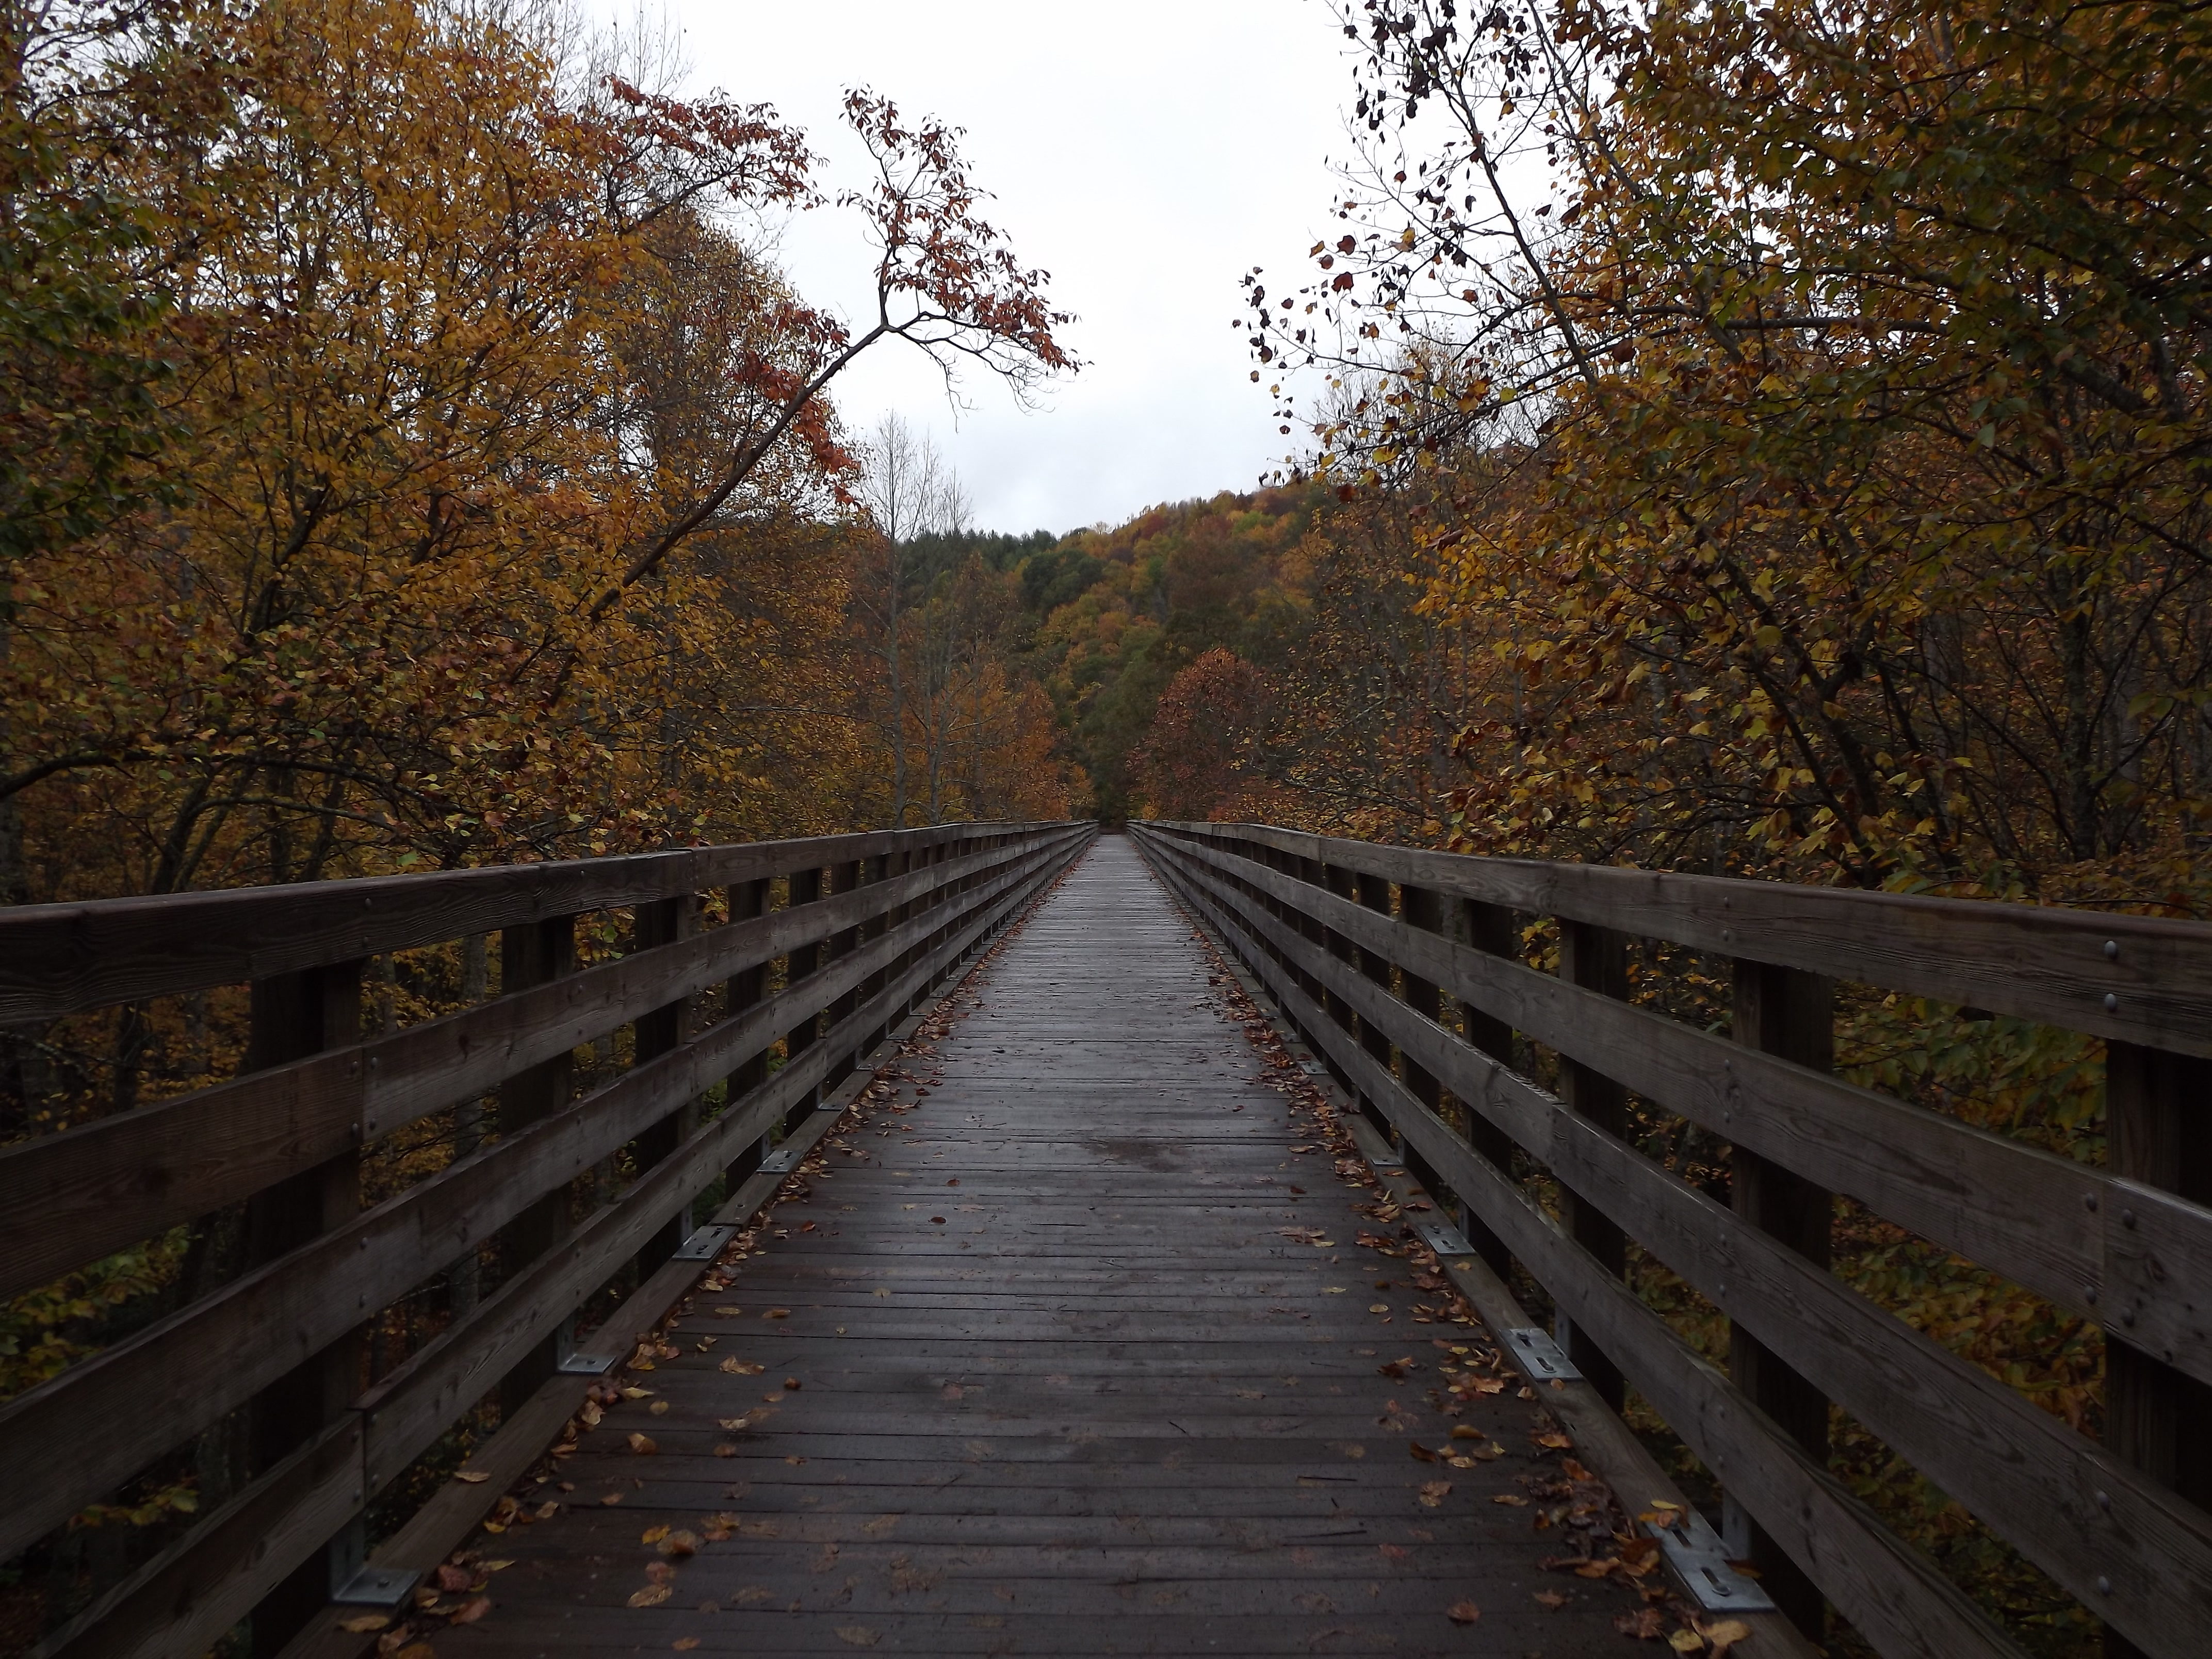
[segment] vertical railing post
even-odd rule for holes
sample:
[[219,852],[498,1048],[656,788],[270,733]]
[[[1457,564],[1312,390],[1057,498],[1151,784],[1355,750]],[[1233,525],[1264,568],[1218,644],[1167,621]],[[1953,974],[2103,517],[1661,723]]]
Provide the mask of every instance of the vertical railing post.
[[[759,1004],[766,995],[768,964],[765,959],[731,976],[724,984],[725,1018],[732,1018]],[[727,889],[728,920],[732,924],[757,919],[768,915],[770,884],[766,878],[733,884]],[[726,1080],[726,1110],[734,1109],[746,1096],[768,1080],[768,1054],[766,1046],[743,1064]],[[744,1147],[725,1170],[725,1191],[731,1194],[758,1168],[765,1152],[765,1136]]]
[[[354,961],[280,975],[252,985],[246,1070],[257,1072],[360,1041],[362,963]],[[364,1323],[256,1395],[248,1413],[251,1474],[257,1474],[281,1460],[343,1413],[362,1389]],[[267,1188],[247,1203],[245,1228],[245,1262],[254,1267],[276,1260],[329,1230],[349,1224],[361,1213],[360,1151],[356,1148]],[[257,1655],[275,1654],[327,1600],[333,1563],[319,1554],[288,1576],[257,1607],[252,1623],[252,1648]],[[333,1547],[346,1550],[343,1537]]]
[[[1466,943],[1477,951],[1517,961],[1517,932],[1511,912],[1504,907],[1478,900],[1462,900],[1458,914]],[[1512,1027],[1463,999],[1458,1006],[1466,1041],[1501,1066],[1510,1069],[1514,1061]],[[1514,1149],[1510,1135],[1466,1102],[1467,1131],[1471,1147],[1510,1179],[1514,1172]],[[1509,1279],[1513,1259],[1501,1237],[1470,1212],[1463,1212],[1462,1225],[1471,1244],[1500,1279]]]
[[[1833,983],[1820,975],[1739,958],[1733,968],[1733,1025],[1736,1042],[1816,1070],[1833,1070]],[[1738,1146],[1731,1151],[1731,1202],[1737,1216],[1825,1270],[1830,1264],[1833,1198],[1827,1190],[1754,1153]],[[1829,1402],[1817,1389],[1739,1325],[1730,1327],[1730,1370],[1735,1385],[1824,1467],[1830,1453]],[[1824,1631],[1824,1603],[1819,1589],[1779,1545],[1729,1497],[1723,1528],[1732,1547],[1754,1563],[1778,1608],[1816,1641]]]
[[[635,948],[641,952],[671,945],[696,934],[702,911],[698,895],[687,893],[637,906],[633,931]],[[641,1065],[678,1048],[686,1038],[694,1000],[686,997],[661,1006],[638,1018],[635,1024],[634,1064]],[[632,1145],[635,1166],[641,1175],[672,1155],[697,1127],[698,1102],[693,1097],[640,1133]],[[641,1279],[649,1276],[672,1255],[691,1230],[690,1200],[648,1238],[635,1259]]]
[[[879,884],[892,878],[900,871],[901,854],[888,852],[868,860],[864,878],[868,884]],[[891,968],[887,964],[866,978],[860,990],[863,1001],[872,1002],[882,994],[890,982]],[[861,938],[870,944],[884,937],[892,924],[891,914],[887,910],[879,912],[862,927]],[[863,1052],[872,1052],[885,1040],[890,1026],[880,1023],[870,1030],[861,1045]]]
[[[1561,919],[1559,974],[1568,982],[1624,1001],[1628,995],[1626,943],[1620,934],[1597,926]],[[1606,1132],[1619,1137],[1626,1129],[1626,1091],[1600,1072],[1562,1055],[1561,1063],[1562,1095],[1567,1108]],[[1621,1227],[1562,1183],[1564,1218],[1571,1236],[1613,1274],[1625,1274],[1627,1241]],[[1562,1311],[1557,1322],[1560,1346],[1602,1399],[1618,1413],[1625,1401],[1625,1384],[1620,1368]]]
[[[514,994],[573,973],[577,967],[575,915],[566,915],[501,930],[501,994]],[[516,1074],[500,1086],[496,1118],[501,1136],[508,1137],[567,1107],[572,1089],[571,1056],[565,1052]],[[568,1192],[562,1187],[532,1201],[501,1230],[498,1239],[501,1273],[509,1278],[559,1242],[569,1227]],[[519,1409],[552,1374],[558,1359],[556,1338],[548,1337],[506,1375],[498,1390],[503,1415]]]
[[[1382,877],[1363,872],[1354,875],[1354,896],[1361,907],[1388,917],[1391,908],[1390,884]],[[1361,1018],[1358,1023],[1358,1037],[1363,1049],[1386,1072],[1392,1066],[1392,1046],[1387,1034],[1376,1023]],[[1388,958],[1363,946],[1355,953],[1362,975],[1388,994],[1392,988],[1392,967]],[[1360,1095],[1361,1109],[1395,1144],[1398,1139],[1379,1103]]]
[[[2194,1203],[2212,1205],[2212,1062],[2115,1041],[2107,1042],[2106,1096],[2109,1170],[2113,1175],[2170,1191]],[[2106,1285],[2106,1443],[2115,1455],[2201,1509],[2212,1510],[2212,1388],[2133,1345],[2128,1334],[2133,1316],[2119,1285]],[[2109,1280],[2114,1265],[2127,1270],[2130,1254],[2139,1261],[2148,1248],[2137,1243],[2132,1214],[2103,1216]],[[2140,1659],[2136,1645],[2107,1626],[2104,1650],[2110,1659]]]
[[[804,1016],[799,1024],[786,1032],[786,1064],[795,1065],[819,1039],[822,1016],[818,1010]],[[788,907],[793,908],[818,901],[823,892],[823,871],[820,866],[793,872],[788,878]],[[824,944],[817,942],[793,947],[786,956],[786,983],[788,988],[822,966]]]
[[[1348,900],[1354,898],[1354,872],[1340,866],[1321,863],[1314,867],[1319,884],[1334,896]],[[1332,988],[1325,994],[1324,1008],[1330,1019],[1344,1033],[1357,1038],[1358,1023],[1349,1004]],[[1323,924],[1321,939],[1328,954],[1348,965],[1357,962],[1357,953],[1346,936]],[[1348,1073],[1324,1048],[1322,1052],[1325,1065],[1341,1088],[1358,1098]]]
[[[1435,934],[1442,933],[1443,909],[1440,896],[1432,890],[1401,884],[1400,890],[1401,919],[1407,928]],[[1441,1024],[1443,1002],[1438,986],[1401,967],[1402,999],[1412,1010]],[[1404,1058],[1404,1079],[1409,1091],[1431,1111],[1442,1113],[1443,1092],[1440,1081],[1408,1055]],[[1449,1209],[1456,1209],[1456,1197],[1427,1162],[1409,1148],[1406,1153],[1407,1170],[1438,1202]]]
[[[830,890],[833,896],[855,892],[861,884],[864,865],[861,860],[847,860],[832,867]],[[827,946],[826,961],[835,963],[859,950],[863,930],[857,924],[834,933]],[[857,987],[836,999],[826,1013],[825,1030],[837,1028],[851,1018],[860,1005],[860,990]],[[837,1061],[825,1084],[834,1084],[850,1075],[855,1068],[857,1055]]]

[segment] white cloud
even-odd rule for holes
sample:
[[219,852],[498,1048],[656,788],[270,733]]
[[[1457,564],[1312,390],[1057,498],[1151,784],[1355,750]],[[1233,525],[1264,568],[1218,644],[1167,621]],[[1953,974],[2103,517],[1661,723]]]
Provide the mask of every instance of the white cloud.
[[[1024,414],[997,383],[971,376],[957,422],[927,361],[892,343],[856,362],[835,394],[851,426],[863,431],[889,408],[931,429],[963,476],[983,527],[1020,532],[1118,520],[1152,503],[1249,487],[1285,453],[1235,318],[1240,274],[1259,264],[1278,279],[1301,269],[1335,189],[1323,160],[1347,150],[1339,114],[1350,83],[1342,38],[1325,6],[1307,0],[1129,0],[1109,6],[957,0],[796,5],[757,0],[668,0],[696,90],[769,102],[808,130],[831,187],[863,183],[862,158],[836,118],[843,88],[862,83],[895,99],[906,116],[933,115],[967,130],[964,149],[1021,258],[1053,272],[1053,297],[1080,317],[1068,340],[1091,368],[1047,389],[1042,410]],[[852,312],[867,301],[868,252],[848,219],[826,212],[802,216],[784,241],[786,266],[809,299]]]

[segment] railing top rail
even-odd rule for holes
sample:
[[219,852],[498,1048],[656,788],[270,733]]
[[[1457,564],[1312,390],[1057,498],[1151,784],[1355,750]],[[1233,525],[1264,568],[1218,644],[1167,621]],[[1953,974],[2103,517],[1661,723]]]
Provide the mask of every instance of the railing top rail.
[[0,910],[0,1025],[21,1024],[136,1000],[238,983],[580,912],[633,904],[776,875],[985,834],[1031,834],[1048,826],[1024,822],[988,822],[723,845],[594,859],[496,866],[455,871],[33,906]]
[[1532,915],[1556,915],[1705,951],[1773,963],[2172,1052],[2212,1057],[2212,924],[2048,906],[1922,896],[1607,866],[1457,854],[1331,837],[1260,824],[1160,822],[1144,826],[1208,840],[1254,842],[1293,855]]

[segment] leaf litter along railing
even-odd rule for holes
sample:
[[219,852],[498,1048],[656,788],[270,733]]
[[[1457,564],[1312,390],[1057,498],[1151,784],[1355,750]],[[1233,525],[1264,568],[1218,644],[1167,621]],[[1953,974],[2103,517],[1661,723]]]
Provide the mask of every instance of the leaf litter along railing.
[[[1064,868],[1096,831],[1090,824],[974,823],[568,862],[0,912],[0,1029],[250,983],[246,1070],[233,1080],[0,1148],[0,1297],[12,1297],[183,1224],[237,1218],[248,1256],[237,1276],[0,1406],[0,1565],[17,1557],[227,1422],[244,1428],[251,1464],[244,1486],[38,1646],[40,1654],[197,1655],[249,1616],[254,1651],[273,1652],[333,1601],[397,1605],[493,1503],[507,1482],[449,1485],[370,1557],[362,1526],[369,1504],[491,1395],[501,1402],[501,1432],[473,1457],[478,1471],[538,1457],[598,1378],[681,1295],[783,1177],[769,1146],[800,1109],[841,1107],[860,1083],[857,1064]],[[364,962],[497,932],[501,994],[445,1017],[361,1041]],[[364,1393],[363,1338],[384,1314],[494,1243],[505,1279]],[[496,1093],[491,1142],[363,1208],[363,1156],[435,1114]],[[578,965],[579,918],[627,909],[635,949],[594,966]],[[629,1027],[633,1064],[575,1098],[571,1055]],[[573,1221],[572,1185],[625,1154],[638,1173],[620,1197]],[[641,1285],[595,1334],[575,1344],[574,1315],[635,1264]],[[720,1180],[730,1195],[715,1221],[693,1231],[694,1203]]]
[[[1884,1656],[2018,1656],[2014,1642],[1828,1470],[1832,1401],[2106,1622],[2108,1651],[2183,1659],[2212,1641],[2212,927],[2158,919],[1423,852],[1244,824],[1151,823],[1130,828],[1170,886],[1228,943],[1362,1109],[1394,1132],[1431,1186],[1463,1204],[1468,1252],[1503,1274],[1516,1261],[1554,1302],[1565,1359],[1620,1410],[1626,1380],[1713,1474],[1751,1528],[1747,1544],[1783,1609],[1814,1626],[1823,1596]],[[2108,1164],[2081,1164],[1833,1076],[1833,986],[1839,980],[2085,1034],[2106,1046]],[[1828,1267],[1836,1195],[2105,1329],[2106,1441],[2096,1442],[1847,1286]],[[1732,1038],[1628,1001],[1631,940],[1663,941],[1733,964]],[[1729,1145],[1730,1206],[1685,1182],[1626,1139],[1630,1094]],[[1707,1363],[1623,1281],[1631,1239],[1731,1322],[1729,1371]],[[1512,1069],[1514,1034],[1558,1056],[1558,1094]],[[1557,926],[1558,974],[1521,961],[1524,925]],[[1557,1183],[1557,1218],[1513,1174],[1516,1151]]]

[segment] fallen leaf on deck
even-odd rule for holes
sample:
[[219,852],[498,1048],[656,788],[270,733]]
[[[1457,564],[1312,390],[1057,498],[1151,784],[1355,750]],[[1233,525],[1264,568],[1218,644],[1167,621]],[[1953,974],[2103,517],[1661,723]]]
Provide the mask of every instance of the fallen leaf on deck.
[[836,1627],[836,1633],[841,1640],[857,1647],[872,1647],[880,1640],[881,1632],[865,1626],[849,1626]]
[[1444,1481],[1431,1481],[1424,1484],[1419,1490],[1419,1501],[1425,1507],[1435,1508],[1440,1505],[1443,1498],[1451,1490],[1450,1483]]
[[1536,1444],[1556,1449],[1564,1449],[1571,1446],[1572,1443],[1569,1437],[1556,1431],[1547,1431],[1534,1436]]
[[701,1638],[689,1636],[676,1639],[672,1644],[672,1650],[678,1651],[687,1651],[696,1649],[701,1645]]
[[1455,1439],[1464,1439],[1480,1440],[1486,1437],[1483,1431],[1471,1425],[1461,1424],[1454,1426],[1451,1431],[1451,1437]]
[[718,1443],[713,1449],[714,1456],[726,1458],[736,1456],[738,1449],[734,1444],[728,1443]]
[[1748,1626],[1738,1620],[1726,1620],[1711,1624],[1698,1623],[1696,1629],[1711,1644],[1714,1659],[1723,1659],[1735,1645],[1750,1640],[1752,1632]]
[[790,1312],[789,1309],[771,1309],[763,1315],[763,1318],[769,1320],[782,1320],[789,1317]]
[[774,1599],[774,1592],[769,1589],[759,1587],[750,1587],[740,1590],[732,1600],[734,1605],[742,1606],[757,1605]]
[[659,1605],[669,1600],[672,1593],[672,1586],[665,1583],[649,1585],[635,1592],[628,1598],[627,1604],[629,1607],[637,1608]]
[[647,1407],[649,1413],[657,1416],[665,1415],[670,1409],[670,1402],[665,1400],[656,1400]]
[[637,1455],[650,1455],[658,1451],[657,1443],[641,1432],[633,1431],[628,1437],[628,1443],[632,1452]]
[[1386,1542],[1378,1545],[1378,1551],[1388,1559],[1395,1560],[1407,1559],[1411,1552],[1402,1546]]
[[1471,1600],[1463,1600],[1447,1608],[1447,1615],[1453,1622],[1462,1625],[1471,1625],[1480,1618],[1480,1610]]
[[368,1613],[342,1620],[338,1627],[349,1633],[356,1634],[370,1632],[386,1628],[391,1622],[388,1615],[378,1613]]
[[1431,1462],[1437,1462],[1437,1453],[1424,1446],[1417,1441],[1411,1441],[1409,1444],[1409,1452],[1415,1460]]
[[491,1477],[488,1472],[465,1469],[456,1470],[453,1479],[471,1484],[480,1484],[489,1480]]
[[1515,1493],[1499,1493],[1492,1496],[1490,1501],[1497,1504],[1520,1507],[1527,1506],[1528,1500],[1523,1496]]
[[732,1317],[742,1316],[743,1309],[738,1306],[718,1306],[713,1310],[717,1316]]
[[599,1501],[603,1505],[611,1505],[619,1504],[623,1499],[624,1494],[618,1492],[611,1492],[602,1497]]
[[437,1589],[448,1593],[457,1593],[467,1589],[472,1581],[469,1571],[458,1565],[441,1564],[433,1576]]
[[641,1534],[641,1542],[648,1545],[657,1544],[668,1536],[672,1529],[669,1525],[660,1524],[647,1528]]
[[1655,1639],[1663,1635],[1663,1616],[1658,1607],[1648,1605],[1632,1612],[1616,1616],[1613,1626],[1621,1634],[1642,1639]]
[[1700,1654],[1704,1652],[1705,1644],[1703,1638],[1694,1632],[1687,1629],[1676,1629],[1668,1638],[1668,1646],[1680,1654]]
[[1547,1608],[1554,1611],[1565,1606],[1568,1599],[1567,1595],[1554,1590],[1546,1589],[1534,1592],[1534,1599]]
[[658,1547],[662,1555],[675,1559],[685,1558],[696,1554],[699,1540],[696,1534],[687,1530],[678,1530],[667,1534],[659,1543]]
[[479,1620],[490,1609],[492,1603],[489,1596],[479,1595],[463,1604],[451,1614],[449,1623],[455,1625],[472,1624]]

